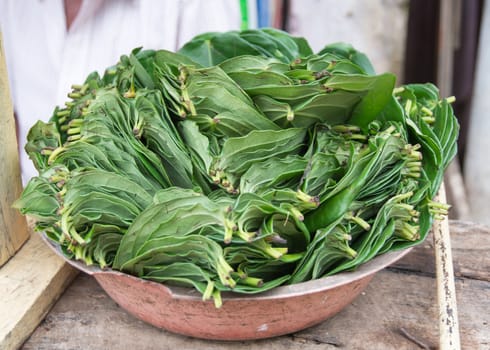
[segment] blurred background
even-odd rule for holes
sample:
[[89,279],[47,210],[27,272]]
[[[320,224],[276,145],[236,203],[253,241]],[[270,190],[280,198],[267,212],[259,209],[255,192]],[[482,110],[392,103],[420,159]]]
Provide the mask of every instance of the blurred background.
[[388,71],[397,74],[399,84],[432,82],[438,86],[442,97],[456,96],[456,101],[453,106],[461,126],[458,156],[447,172],[445,183],[449,203],[453,206],[449,216],[454,219],[472,220],[490,225],[490,159],[488,155],[490,148],[490,119],[486,116],[490,102],[490,75],[485,70],[485,64],[490,62],[490,6],[485,6],[485,0],[374,0],[366,1],[346,0],[342,1],[328,0],[247,0],[248,27],[272,26],[306,38],[315,50],[320,50],[325,44],[341,41],[350,43],[369,57],[378,73]]

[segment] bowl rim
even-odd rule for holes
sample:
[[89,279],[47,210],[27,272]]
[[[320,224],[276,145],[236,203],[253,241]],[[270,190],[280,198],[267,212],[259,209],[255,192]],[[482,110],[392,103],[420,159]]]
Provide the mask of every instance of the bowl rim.
[[[381,254],[362,264],[352,271],[343,271],[333,275],[293,284],[281,285],[267,291],[256,293],[241,293],[230,291],[221,292],[222,299],[247,300],[253,299],[254,300],[279,298],[301,296],[307,292],[310,294],[320,292],[340,287],[358,280],[371,276],[402,258],[412,250],[413,246],[406,248]],[[96,265],[87,265],[81,261],[71,259],[65,256],[59,245],[48,237],[45,232],[41,232],[41,236],[45,243],[59,256],[66,262],[78,270],[83,272],[96,278],[98,282],[105,277],[119,277],[128,278],[144,284],[156,285],[164,289],[175,298],[189,299],[197,299],[202,300],[202,296],[195,288],[175,286],[144,279],[116,270],[109,268],[101,268]]]

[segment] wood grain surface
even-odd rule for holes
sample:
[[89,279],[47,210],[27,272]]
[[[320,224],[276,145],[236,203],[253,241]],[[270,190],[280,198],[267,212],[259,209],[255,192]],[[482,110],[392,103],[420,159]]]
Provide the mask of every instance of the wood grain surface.
[[0,33],[0,163],[1,167],[0,176],[0,267],[7,261],[8,261],[29,237],[26,221],[24,217],[16,210],[12,208],[12,204],[18,197],[22,190],[15,122],[12,103],[11,99],[1,32]]
[[78,272],[67,264],[51,250],[37,234],[34,234],[9,262],[0,269],[0,350],[17,349],[29,337],[46,315],[56,301]]
[[[260,341],[226,342],[207,341],[180,336],[148,325],[134,318],[114,303],[90,276],[80,274],[22,348],[23,350],[112,349],[239,349],[256,350],[303,349],[307,350],[320,349],[437,349],[439,342],[438,313],[433,251],[430,246],[432,241],[431,237],[395,265],[377,274],[364,292],[339,314],[314,327],[289,335]],[[490,349],[490,298],[489,265],[490,229],[484,226],[458,221],[450,222],[456,280],[456,292],[458,304],[462,349]]]

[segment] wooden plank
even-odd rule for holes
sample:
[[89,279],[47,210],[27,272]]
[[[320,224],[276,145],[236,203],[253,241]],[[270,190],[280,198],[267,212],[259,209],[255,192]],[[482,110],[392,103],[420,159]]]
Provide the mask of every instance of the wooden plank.
[[[93,278],[84,274],[79,275],[60,300],[22,348],[22,350],[50,350],[115,348],[122,349],[210,349],[223,350],[231,348],[239,350],[284,349],[314,350],[319,349],[405,349],[438,348],[439,334],[437,325],[438,311],[436,292],[436,281],[433,273],[420,272],[418,265],[414,270],[387,269],[377,274],[367,288],[355,301],[336,316],[314,327],[294,334],[261,341],[231,342],[206,341],[180,336],[156,328],[134,318],[122,309],[101,289]],[[487,328],[490,321],[490,299],[488,295],[490,281],[461,277],[456,280],[462,349],[490,349],[490,333]],[[479,265],[482,254],[467,254],[465,237],[476,241],[490,242],[489,229],[474,230],[475,225],[451,221],[451,227],[454,262],[464,260],[465,266]],[[423,249],[417,252],[414,248],[412,262],[421,257],[433,263],[433,249]]]
[[[439,325],[440,337],[439,344],[441,350],[457,350],[461,348],[458,313],[454,277],[453,260],[448,218],[446,215],[443,219],[434,221],[433,226],[433,235],[435,258],[437,289],[437,300],[439,312]],[[446,203],[446,197],[444,185],[441,187],[437,196],[440,203]]]
[[[462,277],[480,280],[490,282],[490,251],[490,227],[468,221],[450,220],[450,227],[452,247],[454,259],[454,272],[456,277]],[[434,275],[435,271],[433,249],[433,239],[430,235],[422,244],[414,248],[412,252],[391,267],[399,269],[414,271],[425,274]]]
[[16,130],[10,94],[2,37],[0,32],[0,162],[2,169],[0,172],[0,267],[7,261],[8,261],[29,237],[26,221],[24,217],[16,210],[11,207],[12,203],[17,199],[21,192],[22,188],[19,163],[18,146],[16,135]]
[[[300,334],[308,339],[314,339],[319,336],[329,336],[337,339],[336,343],[337,347],[349,349],[437,349],[439,342],[439,331],[437,326],[438,308],[435,290],[436,282],[433,277],[402,273],[397,273],[388,270],[380,273],[374,278],[365,292],[340,314],[316,327]],[[461,335],[462,349],[481,349],[488,348],[490,336],[485,325],[490,321],[489,313],[482,314],[482,310],[489,309],[488,291],[489,283],[468,279],[457,281],[458,300],[460,305],[464,305],[460,311]],[[416,344],[413,340],[417,340],[421,344]]]
[[[232,342],[205,341],[177,335],[146,324],[128,314],[109,298],[92,277],[81,274],[69,288],[21,350],[113,349],[177,349],[226,350],[232,348],[236,350],[278,350],[299,349],[306,350],[329,349],[385,349],[410,350],[422,348],[413,341],[421,342],[431,349],[437,348],[438,342],[436,287],[435,277],[385,270],[377,275],[362,294],[350,305],[337,315],[316,326],[300,332],[267,340]],[[488,294],[489,282],[466,279],[456,281],[460,306],[461,340],[464,349],[485,349],[490,345],[490,335],[486,326],[490,321],[490,312],[481,312],[490,308]]]
[[36,328],[58,298],[77,273],[72,267],[67,264],[50,249],[38,234],[32,234],[30,239],[26,243],[0,270],[0,349],[18,349]]

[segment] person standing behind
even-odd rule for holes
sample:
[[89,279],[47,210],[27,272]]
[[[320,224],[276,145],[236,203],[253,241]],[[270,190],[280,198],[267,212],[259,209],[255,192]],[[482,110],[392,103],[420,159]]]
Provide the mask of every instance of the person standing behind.
[[222,0],[81,0],[35,0],[31,1],[3,0],[0,3],[0,29],[2,33],[17,126],[22,176],[24,184],[37,173],[23,148],[29,128],[38,120],[48,120],[56,106],[64,104],[71,85],[82,83],[90,72],[97,71],[102,75],[104,69],[117,63],[121,55],[130,53],[133,48],[140,47],[147,49],[164,49],[175,51],[194,36],[203,32],[232,30],[240,28],[240,10],[238,1]]

